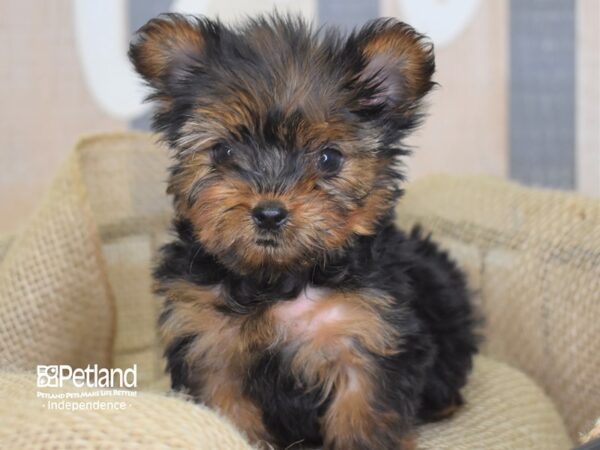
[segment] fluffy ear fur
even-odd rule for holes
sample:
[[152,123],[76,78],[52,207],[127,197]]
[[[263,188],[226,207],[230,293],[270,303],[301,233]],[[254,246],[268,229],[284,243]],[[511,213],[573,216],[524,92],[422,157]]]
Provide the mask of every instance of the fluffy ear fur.
[[202,68],[202,61],[209,45],[218,40],[221,28],[220,24],[203,18],[186,17],[180,14],[163,14],[151,20],[137,31],[132,40],[129,51],[129,57],[136,69],[155,90],[168,91],[170,87]]
[[359,31],[355,42],[364,64],[357,79],[362,86],[359,102],[366,107],[379,107],[385,110],[396,112],[408,113],[418,107],[418,101],[431,89],[434,84],[431,80],[435,67],[433,45],[425,36],[420,34],[407,24],[391,19],[378,19],[368,24]]

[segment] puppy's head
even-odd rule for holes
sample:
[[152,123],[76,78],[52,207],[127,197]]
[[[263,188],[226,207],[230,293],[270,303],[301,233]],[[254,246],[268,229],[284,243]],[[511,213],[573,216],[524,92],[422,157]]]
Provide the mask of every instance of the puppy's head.
[[388,219],[398,195],[401,176],[398,158],[404,153],[399,141],[418,124],[421,100],[431,88],[434,63],[432,46],[408,25],[389,19],[375,21],[344,39],[334,30],[314,32],[299,19],[277,16],[253,20],[234,30],[205,18],[164,15],[152,20],[139,30],[130,47],[130,59],[154,92],[151,96],[157,107],[153,124],[173,148],[176,161],[168,184],[179,214],[193,222],[198,240],[226,266],[243,273],[263,268],[295,269],[322,259],[344,247],[357,236],[372,234],[382,220]]

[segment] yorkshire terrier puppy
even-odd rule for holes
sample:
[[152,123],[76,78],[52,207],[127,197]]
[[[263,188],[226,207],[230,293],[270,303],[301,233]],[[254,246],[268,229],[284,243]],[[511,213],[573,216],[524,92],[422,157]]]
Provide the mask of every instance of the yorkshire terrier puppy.
[[174,159],[167,190],[174,197],[176,240],[163,248],[155,273],[156,291],[166,298],[160,324],[173,385],[224,414],[255,443],[283,448],[319,446],[337,450],[410,448],[415,424],[445,417],[462,403],[461,395],[476,349],[473,312],[462,273],[436,245],[415,230],[408,236],[394,226],[394,206],[401,193],[401,157],[409,152],[401,141],[420,121],[422,99],[433,85],[434,61],[432,45],[408,25],[391,19],[376,20],[345,37],[334,29],[313,30],[300,19],[275,15],[251,20],[234,29],[213,20],[170,14],[153,19],[138,31],[130,47],[130,59],[154,92],[150,97],[157,107],[153,125],[172,149]]

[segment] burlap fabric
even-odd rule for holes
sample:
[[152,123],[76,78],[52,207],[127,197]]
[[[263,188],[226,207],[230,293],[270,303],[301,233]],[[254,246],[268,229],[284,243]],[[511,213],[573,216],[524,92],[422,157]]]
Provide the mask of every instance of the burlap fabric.
[[[165,149],[157,148],[151,135],[119,134],[86,138],[78,146],[29,226],[17,237],[2,246],[4,258],[0,265],[0,367],[29,370],[37,364],[60,363],[82,366],[89,362],[120,367],[138,365],[139,390],[165,392],[167,384],[155,327],[159,302],[150,294],[150,264],[156,249],[168,236],[170,204],[164,193],[167,161]],[[434,233],[466,269],[488,319],[486,351],[525,370],[549,392],[562,411],[572,437],[600,411],[597,371],[600,366],[592,344],[598,333],[598,267],[600,217],[597,203],[574,196],[532,191],[505,182],[479,178],[436,177],[412,185],[399,210],[400,224],[408,227],[417,220]],[[422,429],[421,448],[566,448],[569,444],[560,419],[551,403],[530,380],[511,369],[482,358],[467,389],[469,404],[455,419]],[[179,399],[164,408],[161,395],[142,395],[141,406],[164,420],[158,428],[133,409],[126,418],[107,421],[94,414],[77,417],[48,418],[24,399],[17,415],[11,414],[32,381],[5,374],[3,397],[14,391],[12,403],[0,402],[0,429],[4,440],[19,437],[6,431],[4,417],[14,417],[10,428],[26,430],[28,420],[58,439],[77,441],[84,435],[105,435],[113,425],[115,436],[149,435],[158,447],[170,430],[200,430],[187,422],[191,406]],[[51,431],[60,420],[78,422],[76,428],[59,427],[54,435]]]
[[116,329],[113,352],[114,367],[129,367],[135,362],[138,367],[138,385],[143,389],[166,390],[168,383],[156,329],[160,302],[151,295],[151,262],[160,245],[168,240],[170,221],[172,213],[170,199],[165,195],[168,160],[166,149],[157,147],[155,137],[139,134],[128,134],[86,139],[78,147],[77,151],[83,180],[99,233],[106,272],[116,305]]
[[4,255],[0,264],[0,367],[32,369],[38,364],[51,364],[62,363],[80,366],[95,362],[105,365],[111,364],[114,329],[114,306],[100,248],[100,243],[94,218],[82,182],[79,162],[76,155],[69,160],[40,207],[23,232],[11,242],[2,246]]
[[[172,397],[145,392],[138,392],[136,397],[100,397],[101,401],[124,401],[129,405],[123,410],[92,410],[73,412],[48,409],[47,401],[36,397],[35,377],[30,374],[4,373],[0,375],[0,391],[2,418],[0,426],[0,448],[9,450],[66,449],[187,449],[216,450],[250,450],[251,446],[246,441],[228,422],[207,408],[186,401],[181,397]],[[52,393],[86,392],[91,390],[67,386],[53,389]],[[93,403],[97,398],[82,399],[82,403]]]
[[[4,399],[0,407],[2,422],[0,426],[0,448],[25,450],[45,448],[69,449],[116,448],[171,449],[234,450],[251,448],[227,422],[205,407],[194,405],[179,397],[171,397],[145,392],[126,400],[129,406],[123,411],[88,411],[71,412],[48,410],[45,400],[36,398],[35,378],[28,374],[0,374],[0,398]],[[520,372],[484,357],[479,357],[471,381],[466,390],[467,406],[452,420],[424,427],[419,431],[418,448],[422,450],[566,450],[570,444],[560,417],[549,400],[538,387]],[[67,386],[62,389],[52,389],[52,393],[85,391]],[[101,397],[103,401],[122,399],[119,397]]]
[[484,352],[523,370],[539,383],[555,401],[573,437],[589,429],[600,410],[600,240],[600,201],[565,193],[528,189],[494,178],[435,176],[421,180],[410,187],[398,210],[398,222],[406,228],[420,222],[442,244],[463,267],[486,319]]

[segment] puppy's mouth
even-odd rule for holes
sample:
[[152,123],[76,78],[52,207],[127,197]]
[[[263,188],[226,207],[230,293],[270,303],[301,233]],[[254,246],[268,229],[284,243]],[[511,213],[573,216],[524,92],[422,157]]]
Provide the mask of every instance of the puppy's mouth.
[[255,241],[258,246],[270,248],[275,248],[279,246],[279,244],[275,239],[269,238],[259,238]]

